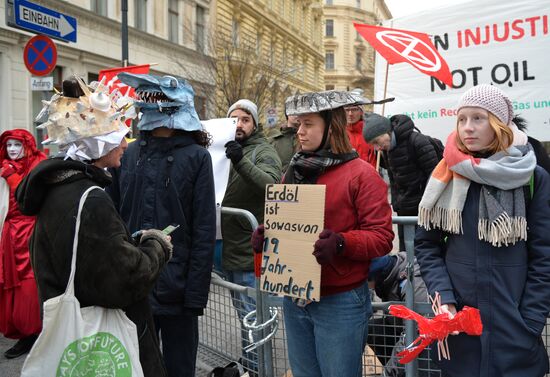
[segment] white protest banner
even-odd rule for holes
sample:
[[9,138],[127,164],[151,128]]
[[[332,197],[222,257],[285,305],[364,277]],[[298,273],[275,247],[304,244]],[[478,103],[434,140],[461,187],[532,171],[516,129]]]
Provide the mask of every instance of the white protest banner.
[[[438,138],[445,142],[448,135],[455,127],[456,117],[456,105],[461,95],[474,85],[485,83],[497,86],[507,93],[513,103],[515,112],[528,121],[528,134],[542,141],[550,141],[550,73],[546,51],[550,51],[550,9],[547,2],[538,0],[513,1],[509,0],[486,0],[481,3],[474,1],[444,8],[438,7],[413,15],[386,21],[384,27],[424,32],[431,35],[435,46],[448,64],[453,75],[453,88],[449,88],[434,78],[421,74],[409,64],[397,64],[389,66],[386,95],[384,94],[386,67],[386,60],[377,56],[375,74],[375,98],[396,97],[395,102],[384,104],[384,115],[408,114],[422,132]],[[428,64],[427,58],[415,50],[416,41],[401,41],[410,45],[402,51],[410,58]],[[382,106],[375,106],[375,112],[382,113]]]
[[212,137],[212,143],[208,149],[212,160],[215,190],[215,194],[217,210],[217,232],[216,239],[221,239],[220,210],[225,193],[227,187],[231,161],[225,156],[225,149],[224,145],[229,141],[235,139],[236,125],[237,121],[236,118],[220,118],[203,121],[201,121],[204,128]]
[[230,160],[226,157],[224,145],[229,141],[234,140],[236,129],[236,118],[221,118],[217,119],[213,119],[201,122],[206,131],[212,136],[212,143],[208,149],[210,153],[212,161],[216,194],[216,203],[220,205],[224,196],[228,181],[230,166]]
[[262,272],[260,284],[261,290],[271,293],[316,301],[320,301],[320,281],[321,267],[312,254],[314,245],[324,227],[325,185],[309,185],[271,184],[266,186],[264,222],[265,230],[265,237],[263,253]]

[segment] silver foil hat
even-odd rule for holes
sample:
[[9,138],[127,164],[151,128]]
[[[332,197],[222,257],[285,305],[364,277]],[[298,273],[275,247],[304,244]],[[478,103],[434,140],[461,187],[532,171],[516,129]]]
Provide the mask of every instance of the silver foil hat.
[[323,92],[315,92],[300,94],[288,97],[285,102],[285,107],[286,115],[300,115],[310,113],[316,113],[327,110],[333,110],[343,106],[364,105],[373,103],[374,102],[362,96],[357,93],[344,91],[325,91]]

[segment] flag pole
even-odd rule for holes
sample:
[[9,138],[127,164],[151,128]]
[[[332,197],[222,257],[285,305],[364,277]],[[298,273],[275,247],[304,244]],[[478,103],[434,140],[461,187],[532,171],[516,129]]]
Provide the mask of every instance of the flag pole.
[[[387,88],[388,80],[389,68],[389,64],[386,60],[386,68],[385,77],[383,98],[387,98]],[[377,151],[376,154],[377,155],[376,160],[376,171],[379,172],[380,167],[381,151]],[[382,109],[381,114],[383,117],[385,113],[385,101],[382,105]]]

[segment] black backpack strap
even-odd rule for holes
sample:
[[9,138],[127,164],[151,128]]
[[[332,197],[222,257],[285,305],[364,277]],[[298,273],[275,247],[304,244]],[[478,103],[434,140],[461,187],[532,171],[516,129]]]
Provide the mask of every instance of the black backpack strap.
[[526,212],[528,211],[531,201],[534,195],[534,178],[535,174],[533,173],[530,178],[528,182],[528,183],[523,186],[523,190],[525,201]]
[[[408,142],[408,146],[407,146],[409,154],[409,156],[414,156],[416,162],[416,150],[415,146],[416,138],[417,138],[420,131],[416,132],[413,131],[410,136]],[[415,125],[414,129],[417,129]]]

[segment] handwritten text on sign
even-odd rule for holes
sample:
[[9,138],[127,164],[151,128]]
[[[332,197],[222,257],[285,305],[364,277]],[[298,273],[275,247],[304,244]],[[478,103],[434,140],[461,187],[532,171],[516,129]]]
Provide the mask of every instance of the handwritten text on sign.
[[288,296],[318,301],[320,297],[320,279],[321,267],[312,254],[313,247],[324,227],[325,185],[293,185],[277,184],[266,186],[264,226],[265,230],[261,283],[261,290],[268,292]]

